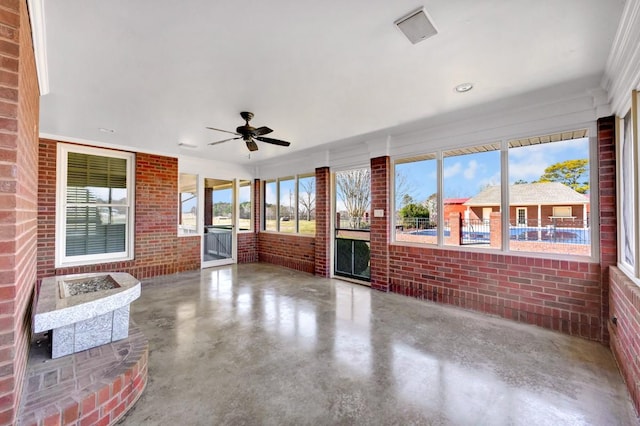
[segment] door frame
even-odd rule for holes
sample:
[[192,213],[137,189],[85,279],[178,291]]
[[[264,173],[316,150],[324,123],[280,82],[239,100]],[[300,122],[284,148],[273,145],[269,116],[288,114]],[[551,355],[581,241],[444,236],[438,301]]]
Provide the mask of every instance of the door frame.
[[[200,248],[201,264],[201,269],[215,267],[237,263],[237,244],[238,240],[237,236],[238,230],[237,224],[239,219],[239,212],[237,207],[238,187],[239,179],[235,178],[231,179],[219,178],[214,178],[207,176],[201,175],[200,180],[200,194],[202,201],[202,214],[200,216],[201,244]],[[204,222],[205,218],[204,209],[205,211],[205,179],[215,179],[230,182],[232,191],[231,202],[232,211],[231,240],[232,248],[231,253],[231,257],[222,259],[211,260],[205,261],[204,255],[206,235]]]

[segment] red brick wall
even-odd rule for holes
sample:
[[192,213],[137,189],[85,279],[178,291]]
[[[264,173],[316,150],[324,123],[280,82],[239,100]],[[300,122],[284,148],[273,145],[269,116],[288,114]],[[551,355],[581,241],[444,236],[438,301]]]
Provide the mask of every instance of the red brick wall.
[[36,280],[37,215],[37,150],[39,91],[26,1],[0,1],[0,421],[1,425],[13,424],[19,403],[28,354],[31,322],[30,308]]
[[488,313],[599,341],[601,332],[600,295],[600,266],[595,263],[566,261],[523,257],[503,254],[472,252],[391,245],[390,266],[391,291],[420,299],[430,300]]
[[[370,247],[370,255],[371,287],[378,290],[385,291],[389,291],[389,270],[390,266],[389,259],[390,225],[390,160],[388,156],[371,159],[371,215],[370,236],[371,240]],[[378,217],[373,213],[377,210],[383,210],[383,217]]]
[[277,233],[262,232],[258,234],[258,245],[259,261],[270,263],[296,270],[307,272],[313,274],[315,270],[315,238],[306,236],[292,235]]
[[640,365],[637,360],[640,356],[640,317],[640,288],[616,267],[609,267],[610,286],[610,305],[610,318],[616,318],[615,325],[613,321],[608,321],[608,326],[610,338],[610,346],[626,383],[636,410],[640,413]]
[[238,233],[237,238],[237,263],[252,263],[258,261],[258,253],[257,234],[254,232],[246,232],[242,233]]
[[252,232],[248,232],[238,233],[237,242],[237,263],[252,263],[258,261],[258,231],[260,228],[260,208],[261,204],[260,189],[260,179],[255,179],[253,183],[253,224],[254,226]]
[[316,217],[315,254],[315,274],[324,277],[329,277],[331,272],[330,256],[331,240],[331,205],[330,170],[327,166],[315,169],[316,189],[315,199]]
[[104,271],[120,271],[130,273],[139,279],[200,268],[200,236],[184,237],[177,237],[178,193],[178,163],[176,158],[140,153],[136,154],[135,181],[135,260],[61,268],[54,267],[55,251],[55,201],[56,141],[41,139],[40,144],[39,157],[40,171],[39,175],[38,202],[38,278],[55,275]]
[[615,129],[615,117],[600,118],[597,123],[598,137],[599,178],[598,183],[599,195],[600,245],[600,255],[602,291],[601,317],[604,319],[602,341],[607,343],[609,339],[608,329],[605,325],[609,315],[609,267],[617,264],[617,221],[616,198]]

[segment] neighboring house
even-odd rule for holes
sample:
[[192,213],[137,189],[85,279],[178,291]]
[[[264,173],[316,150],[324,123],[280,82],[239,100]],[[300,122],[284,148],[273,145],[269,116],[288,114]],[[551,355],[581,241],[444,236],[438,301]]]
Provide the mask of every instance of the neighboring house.
[[[538,227],[551,225],[573,227],[588,227],[589,198],[583,194],[577,192],[564,184],[555,182],[545,182],[543,183],[518,184],[509,186],[509,217],[511,226],[534,226]],[[488,221],[490,213],[500,211],[501,190],[500,186],[490,186],[466,201],[464,205],[476,215]]]
[[474,213],[474,211],[468,208],[464,203],[469,200],[469,196],[465,198],[447,198],[443,200],[444,208],[444,214],[445,222],[449,218],[451,213],[460,213],[460,218],[476,220],[480,218]]

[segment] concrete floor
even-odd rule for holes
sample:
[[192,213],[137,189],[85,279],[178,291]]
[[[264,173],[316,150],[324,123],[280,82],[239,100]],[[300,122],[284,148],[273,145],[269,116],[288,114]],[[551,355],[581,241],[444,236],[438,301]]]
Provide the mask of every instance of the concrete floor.
[[600,344],[517,323],[391,294],[386,294],[341,281],[324,279],[265,264],[243,264],[154,278],[143,283],[142,297],[132,305],[132,317],[150,341],[149,382],[144,394],[120,425],[303,424],[554,425],[627,425],[639,424],[625,387],[608,349]]

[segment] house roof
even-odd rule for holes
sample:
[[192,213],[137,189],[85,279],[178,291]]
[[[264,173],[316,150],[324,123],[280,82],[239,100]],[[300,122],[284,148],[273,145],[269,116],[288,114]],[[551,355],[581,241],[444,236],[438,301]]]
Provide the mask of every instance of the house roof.
[[468,200],[469,200],[469,197],[464,197],[466,198],[447,198],[443,200],[444,205],[463,204]]
[[[555,182],[545,182],[543,183],[535,183],[511,185],[509,188],[510,205],[526,206],[529,205],[564,205],[589,204],[589,199],[584,195],[561,183]],[[475,196],[463,203],[468,206],[493,206],[500,205],[501,195],[501,186],[489,186]]]

